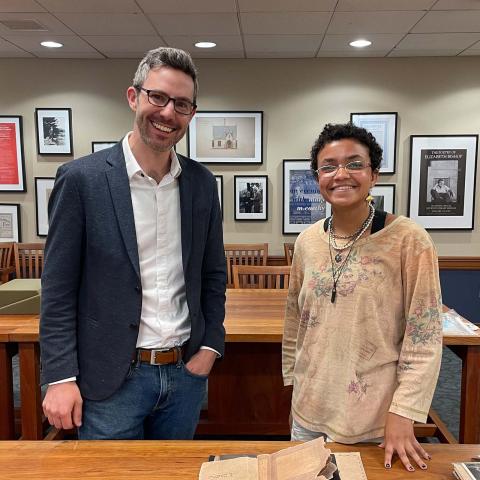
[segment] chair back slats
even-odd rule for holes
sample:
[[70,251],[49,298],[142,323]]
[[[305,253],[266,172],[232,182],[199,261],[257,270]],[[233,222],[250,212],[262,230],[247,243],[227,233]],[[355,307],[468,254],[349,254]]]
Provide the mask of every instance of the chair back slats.
[[44,259],[44,243],[19,243],[14,245],[15,267],[17,278],[40,278],[43,271]]
[[284,243],[284,249],[286,264],[291,266],[293,257],[294,251],[294,243]]
[[232,266],[234,288],[245,288],[288,289],[290,277],[291,267],[289,266],[266,266],[244,265],[234,265]]
[[233,288],[233,276],[232,267],[235,265],[254,265],[258,266],[267,264],[268,254],[268,243],[263,243],[259,244],[225,244],[224,248],[227,266],[227,288]]
[[4,283],[8,281],[10,273],[12,273],[14,269],[13,266],[13,242],[0,242],[0,283]]

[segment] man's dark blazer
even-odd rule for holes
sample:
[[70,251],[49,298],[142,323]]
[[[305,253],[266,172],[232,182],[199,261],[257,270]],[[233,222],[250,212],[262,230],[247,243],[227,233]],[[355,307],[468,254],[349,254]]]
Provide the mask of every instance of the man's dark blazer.
[[[45,251],[45,265],[42,277],[42,299],[40,329],[41,363],[41,383],[49,383],[75,376],[83,397],[95,400],[105,399],[117,390],[125,379],[136,347],[142,304],[142,289],[132,201],[121,141],[113,147],[71,162],[59,168],[49,203],[49,231]],[[185,362],[203,345],[224,353],[224,313],[226,272],[222,230],[222,219],[215,178],[204,166],[178,154],[182,172],[178,178],[180,195],[182,260],[186,286],[186,294],[191,322],[191,336],[185,351]]]

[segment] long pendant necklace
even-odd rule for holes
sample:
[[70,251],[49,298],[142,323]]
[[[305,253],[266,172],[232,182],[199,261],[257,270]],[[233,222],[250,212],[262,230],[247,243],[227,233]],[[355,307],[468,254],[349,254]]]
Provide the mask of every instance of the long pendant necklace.
[[[331,298],[331,303],[335,302],[337,291],[337,284],[346,267],[355,243],[365,232],[371,225],[375,213],[375,209],[371,203],[370,206],[370,213],[361,226],[352,236],[342,237],[335,235],[333,227],[333,214],[330,219],[328,228],[329,230],[329,249],[332,271],[332,278],[333,282]],[[341,247],[336,244],[335,238],[351,238],[351,240]],[[342,261],[342,251],[348,249],[348,253],[342,263]],[[337,269],[335,269],[334,259],[336,263],[341,263]],[[337,250],[337,252],[334,257],[334,250]]]

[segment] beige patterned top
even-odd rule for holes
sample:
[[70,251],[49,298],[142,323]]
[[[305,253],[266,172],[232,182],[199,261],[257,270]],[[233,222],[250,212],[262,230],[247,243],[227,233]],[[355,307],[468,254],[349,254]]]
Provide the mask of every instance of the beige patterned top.
[[283,376],[285,385],[293,385],[292,414],[296,422],[307,429],[323,432],[336,441],[351,443],[383,436],[387,411],[425,423],[437,381],[440,366],[442,345],[441,300],[437,255],[432,240],[424,229],[409,219],[399,216],[383,229],[356,242],[347,265],[338,283],[335,303],[331,303],[332,272],[327,233],[323,232],[323,219],[301,233],[296,242],[286,312],[283,345]]

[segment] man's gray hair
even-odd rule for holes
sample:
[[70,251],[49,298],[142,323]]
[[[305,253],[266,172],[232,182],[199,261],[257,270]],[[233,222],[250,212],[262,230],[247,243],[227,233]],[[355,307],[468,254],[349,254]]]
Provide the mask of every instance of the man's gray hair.
[[150,70],[156,68],[163,66],[167,66],[182,71],[191,77],[194,83],[194,88],[193,103],[196,103],[198,88],[197,71],[194,63],[189,53],[179,49],[168,47],[160,47],[147,52],[139,64],[133,80],[133,86],[138,88],[142,86],[145,81]]

